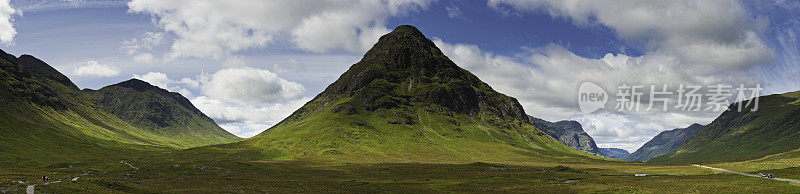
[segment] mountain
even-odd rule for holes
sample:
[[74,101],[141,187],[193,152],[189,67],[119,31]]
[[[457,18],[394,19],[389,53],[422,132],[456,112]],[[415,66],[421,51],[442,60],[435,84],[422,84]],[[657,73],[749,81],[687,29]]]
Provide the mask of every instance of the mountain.
[[284,158],[316,158],[363,162],[459,162],[496,160],[513,161],[529,161],[533,159],[559,161],[570,157],[586,158],[590,155],[576,151],[551,138],[530,124],[522,107],[516,99],[497,92],[470,72],[459,67],[440,51],[435,45],[413,26],[404,25],[383,36],[363,57],[316,97],[282,121],[258,135],[235,145],[225,145],[216,147],[234,147],[238,145],[256,147],[267,157]]
[[630,154],[629,152],[623,149],[615,148],[600,148],[600,149],[605,156],[610,158],[619,159],[623,159],[629,156]]
[[57,163],[86,161],[98,159],[106,159],[142,151],[161,151],[185,147],[191,143],[160,135],[151,131],[140,129],[124,121],[115,115],[103,110],[103,106],[95,101],[94,97],[78,89],[68,78],[46,63],[30,55],[14,56],[0,50],[0,89],[0,127],[0,166],[14,166],[45,165]]
[[692,136],[701,130],[705,126],[695,123],[686,128],[679,128],[662,132],[646,143],[641,147],[624,159],[624,160],[629,161],[646,161],[651,158],[668,152],[678,147],[684,143],[686,139]]
[[739,112],[739,103],[734,103],[724,112],[711,123],[689,138],[679,147],[667,153],[652,158],[647,162],[658,163],[695,163],[733,161],[741,161],[755,159],[770,155],[791,151],[800,148],[800,91],[788,93],[763,96],[759,97],[757,110],[753,110],[755,103],[746,104]]
[[576,121],[559,121],[554,123],[530,116],[528,116],[531,124],[545,133],[562,143],[576,150],[588,152],[600,156],[605,156],[596,145],[592,137],[587,134],[582,128],[581,124]]
[[178,93],[168,91],[137,79],[132,79],[120,83],[104,87],[98,90],[83,90],[94,97],[104,110],[115,115],[124,121],[140,129],[173,139],[179,139],[184,142],[183,147],[191,147],[234,142],[241,139],[219,127],[214,121],[199,110],[187,99]]

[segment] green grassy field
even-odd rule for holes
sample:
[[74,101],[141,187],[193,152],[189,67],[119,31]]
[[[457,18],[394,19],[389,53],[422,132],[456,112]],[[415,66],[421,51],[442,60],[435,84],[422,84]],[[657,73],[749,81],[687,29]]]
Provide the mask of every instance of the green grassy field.
[[[36,168],[0,168],[0,189],[12,192],[21,192],[29,184],[39,183],[41,174],[46,174],[54,181],[62,182],[36,186],[36,192],[57,193],[84,192],[125,193],[205,193],[236,192],[253,193],[276,192],[501,192],[549,192],[654,193],[721,192],[800,192],[800,186],[773,180],[718,173],[705,169],[683,165],[658,165],[612,161],[585,163],[559,163],[533,162],[516,164],[488,163],[358,163],[306,160],[241,160],[259,154],[246,152],[236,153],[237,157],[222,157],[197,161],[197,154],[205,155],[209,153],[186,150],[173,153],[144,155],[128,158],[118,158],[113,161],[78,163]],[[643,173],[656,176],[637,177],[632,175]]]

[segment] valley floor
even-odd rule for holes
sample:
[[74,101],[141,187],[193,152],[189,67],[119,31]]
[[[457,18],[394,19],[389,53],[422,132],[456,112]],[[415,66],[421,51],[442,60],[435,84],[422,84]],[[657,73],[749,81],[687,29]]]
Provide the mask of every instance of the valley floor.
[[718,172],[713,170],[684,165],[655,165],[612,161],[602,162],[575,162],[560,164],[551,163],[507,164],[481,163],[455,164],[396,163],[369,163],[365,164],[315,161],[307,160],[275,161],[207,160],[201,161],[184,156],[171,155],[134,156],[124,161],[115,161],[63,164],[32,168],[0,169],[0,190],[5,192],[22,193],[28,185],[41,183],[40,177],[45,174],[51,178],[51,182],[62,181],[45,185],[40,184],[35,187],[35,192],[56,193],[85,192],[162,193],[199,193],[242,192],[246,193],[285,192],[500,192],[548,192],[569,193],[592,192],[635,192],[654,193],[673,192],[677,193],[696,192],[800,192],[800,184]]

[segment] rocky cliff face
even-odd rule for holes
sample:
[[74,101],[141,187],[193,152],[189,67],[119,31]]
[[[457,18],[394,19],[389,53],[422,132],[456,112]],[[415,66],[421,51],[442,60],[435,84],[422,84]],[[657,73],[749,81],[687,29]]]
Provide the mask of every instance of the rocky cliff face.
[[646,161],[651,158],[668,152],[678,147],[684,143],[686,139],[692,136],[702,129],[705,126],[695,123],[686,128],[679,128],[662,132],[660,133],[637,150],[624,159],[628,161]]
[[600,156],[605,156],[597,146],[592,137],[583,130],[581,124],[576,121],[565,121],[551,122],[530,116],[528,116],[531,124],[545,133],[562,143],[574,149],[591,153]]

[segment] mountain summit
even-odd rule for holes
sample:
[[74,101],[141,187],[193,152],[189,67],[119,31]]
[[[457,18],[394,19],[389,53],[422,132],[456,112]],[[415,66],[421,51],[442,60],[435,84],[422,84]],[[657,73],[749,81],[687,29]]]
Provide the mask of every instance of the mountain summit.
[[497,92],[474,75],[455,64],[415,27],[404,25],[385,35],[365,54],[362,60],[352,66],[338,79],[313,99],[284,120],[264,132],[241,143],[265,149],[275,157],[320,157],[339,160],[413,162],[495,160],[529,160],[531,156],[539,156],[543,160],[550,158],[554,160],[567,155],[585,157],[589,155],[574,150],[556,141],[531,125],[522,107],[516,99]]
[[591,153],[600,156],[605,156],[601,150],[596,144],[592,137],[584,131],[580,123],[576,121],[568,120],[555,122],[551,122],[531,116],[528,116],[531,124],[560,142],[574,149]]
[[361,102],[359,107],[352,107],[350,103],[343,105],[336,110],[347,110],[355,108],[372,111],[384,108],[388,109],[409,107],[415,103],[423,103],[427,105],[433,105],[458,113],[466,114],[477,117],[482,113],[488,113],[502,120],[526,120],[527,116],[519,103],[515,99],[496,92],[488,85],[479,80],[476,76],[459,67],[443,54],[435,45],[413,26],[404,25],[398,27],[392,32],[381,37],[374,47],[367,52],[361,61],[355,64],[336,81],[317,97],[317,99],[337,100],[347,98],[358,98]]
[[219,127],[214,121],[199,110],[187,99],[178,93],[168,91],[138,79],[132,79],[105,87],[98,90],[83,90],[94,97],[104,110],[115,115],[131,125],[144,130],[174,139],[183,141],[182,147],[190,147],[214,144],[236,142],[239,138]]

